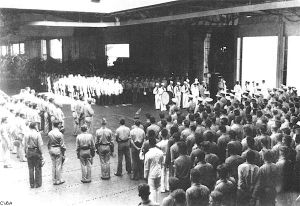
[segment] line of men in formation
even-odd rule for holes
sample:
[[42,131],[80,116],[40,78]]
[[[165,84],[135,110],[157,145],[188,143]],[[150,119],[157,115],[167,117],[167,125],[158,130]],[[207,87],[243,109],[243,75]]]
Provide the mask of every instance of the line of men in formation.
[[[62,111],[62,106],[63,105],[53,100],[55,99],[44,94],[35,94],[35,91],[27,87],[26,89],[22,89],[19,95],[15,95],[11,98],[1,91],[0,98],[0,109],[1,127],[0,131],[1,139],[1,157],[3,158],[4,168],[12,168],[10,154],[17,154],[17,158],[22,162],[28,162],[30,178],[30,187],[41,187],[41,168],[43,163],[42,148],[43,142],[41,136],[42,133],[47,134],[49,138],[48,146],[49,152],[51,156],[53,168],[53,183],[54,185],[65,183],[61,178],[61,172],[64,159],[65,148],[63,136],[64,130],[64,121],[65,117]],[[77,109],[76,105],[71,109],[79,111],[79,117],[77,113],[73,113],[74,123],[74,127],[84,121],[88,130],[92,124],[92,121],[89,115],[94,114],[90,104],[92,102],[89,100],[86,102],[80,102],[80,109]]]
[[[174,95],[181,91],[181,85],[186,85],[190,91],[189,80],[177,77],[165,78],[151,78],[138,76],[134,77],[130,76],[126,77],[104,75],[100,77],[96,76],[91,77],[79,75],[63,75],[43,73],[41,79],[43,85],[47,85],[47,91],[66,96],[74,97],[75,96],[83,96],[85,99],[90,98],[94,98],[97,104],[103,105],[114,104],[137,103],[153,101],[154,90],[155,90],[157,84],[163,84],[166,88],[169,84],[167,91],[171,91]],[[180,84],[179,91],[173,91],[179,88],[177,88],[178,83]],[[205,88],[205,82],[200,84]],[[173,85],[173,81],[177,83],[177,85]],[[183,95],[185,99],[187,97]],[[188,85],[185,83],[188,82]],[[185,107],[186,109],[186,102]]]
[[64,121],[64,115],[61,109],[62,105],[56,102],[55,103],[53,98],[48,98],[43,95],[37,95],[36,97],[35,91],[28,87],[25,89],[21,89],[21,93],[10,98],[6,95],[1,96],[1,116],[3,123],[9,123],[7,126],[7,134],[9,138],[2,142],[6,144],[4,151],[4,167],[11,167],[10,160],[10,154],[9,150],[12,150],[13,154],[17,153],[17,157],[23,162],[27,161],[26,160],[24,150],[24,141],[25,135],[28,130],[28,124],[31,122],[35,122],[38,130],[42,130],[43,132],[48,133],[52,128],[52,121],[56,119],[62,122]]

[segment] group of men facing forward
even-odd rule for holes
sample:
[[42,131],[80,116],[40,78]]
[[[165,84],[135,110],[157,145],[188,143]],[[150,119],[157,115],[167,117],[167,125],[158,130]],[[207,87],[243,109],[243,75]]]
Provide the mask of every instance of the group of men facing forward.
[[294,191],[300,192],[300,99],[295,88],[283,85],[279,88],[274,88],[268,91],[267,95],[259,91],[250,95],[250,91],[243,91],[239,101],[234,95],[226,96],[225,92],[220,91],[216,103],[199,101],[197,108],[189,107],[187,116],[177,107],[174,111],[170,111],[167,117],[162,112],[160,121],[156,122],[153,117],[148,118],[150,124],[143,124],[146,132],[146,139],[140,149],[144,154],[144,177],[148,179],[148,184],[139,185],[139,195],[142,199],[141,205],[158,205],[159,191],[164,192],[170,190],[169,196],[164,199],[161,205],[165,206],[174,205],[252,205],[291,205],[296,204],[296,197],[292,195]]

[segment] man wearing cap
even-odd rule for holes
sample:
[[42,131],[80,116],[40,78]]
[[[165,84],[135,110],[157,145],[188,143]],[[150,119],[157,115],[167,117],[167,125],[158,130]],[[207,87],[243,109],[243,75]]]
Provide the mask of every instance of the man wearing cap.
[[174,96],[174,90],[173,81],[170,81],[170,83],[167,87],[167,91],[172,93],[172,96],[169,98],[173,98]]
[[226,92],[223,90],[221,90],[220,93],[221,98],[220,101],[222,104],[221,106],[225,106],[227,102],[226,96]]
[[73,120],[73,136],[77,136],[77,135],[79,131],[79,122],[76,110],[76,106],[78,103],[78,97],[76,96],[74,96],[74,99],[72,103],[71,104],[71,109]]
[[164,83],[161,83],[161,85],[158,90],[158,93],[160,96],[161,101],[159,102],[161,103],[160,108],[161,111],[166,111],[167,109],[166,110],[166,106],[162,101],[162,95],[166,90]]
[[182,87],[181,86],[182,98],[182,108],[188,108],[189,104],[188,105],[189,95],[190,93],[188,84],[185,80],[184,83]]
[[52,122],[55,120],[59,120],[57,121],[61,122],[61,126],[60,124],[61,128],[60,129],[64,128],[64,119],[65,117],[63,112],[61,108],[63,107],[63,105],[59,103],[55,103],[54,106],[55,104],[55,110],[53,111]]
[[155,137],[151,136],[150,138],[149,136],[149,144],[150,148],[148,152],[145,154],[144,169],[144,176],[148,181],[150,188],[151,195],[150,199],[155,202],[158,202],[159,198],[159,189],[161,185],[161,177],[163,162],[164,156],[163,158],[163,153],[160,149],[156,147],[156,141]]
[[131,174],[132,170],[131,166],[130,151],[130,129],[126,126],[125,125],[125,119],[121,119],[120,121],[120,125],[116,130],[116,140],[118,144],[118,161],[117,172],[114,174],[117,176],[121,176],[122,174],[122,166],[123,156],[125,156],[126,168],[127,173],[130,174]]
[[54,104],[54,98],[50,98],[49,100],[48,109],[48,117],[49,127],[49,131],[53,130],[52,129],[52,122],[55,118],[54,117],[54,112],[56,109],[55,105]]
[[268,88],[265,82],[265,80],[262,80],[261,89],[261,94],[262,94],[264,98],[268,98],[269,96]]
[[84,122],[86,125],[88,129],[88,132],[92,134],[93,132],[93,121],[94,111],[92,107],[91,108],[92,99],[88,99],[87,101],[88,102],[84,104],[83,108],[84,118]]
[[130,131],[131,143],[131,147],[132,165],[133,175],[132,179],[134,180],[138,180],[143,178],[143,162],[140,160],[139,155],[139,154],[145,138],[145,134],[144,130],[140,128],[140,122],[141,121],[137,120],[135,122],[135,127]]
[[226,92],[225,87],[225,81],[223,77],[221,76],[219,76],[220,80],[219,78],[218,87],[218,91],[225,90]]
[[78,120],[78,124],[79,128],[84,124],[84,97],[82,96],[81,95],[79,99],[81,99],[75,103],[75,110],[77,114],[77,115],[76,119]]
[[243,92],[240,84],[239,81],[236,81],[236,83],[233,90],[235,94],[235,98],[240,101],[241,101],[241,96]]
[[26,125],[26,120],[24,115],[23,114],[19,115],[17,114],[14,122],[13,131],[12,133],[14,137],[14,145],[16,146],[17,152],[17,157],[19,158],[21,162],[25,162],[26,160],[24,152],[24,138],[28,131],[28,127]]
[[11,141],[8,134],[8,124],[7,117],[2,117],[1,120],[0,130],[1,142],[2,147],[3,157],[4,168],[10,168],[11,166],[10,150],[11,146]]
[[112,131],[108,128],[106,126],[107,122],[105,118],[103,118],[102,121],[101,125],[102,125],[96,132],[96,144],[97,154],[99,154],[100,161],[101,167],[101,179],[110,179],[110,156],[111,152],[110,145],[114,143],[112,143],[113,139],[112,140],[113,136]]
[[82,133],[77,136],[76,141],[76,146],[77,158],[80,159],[81,168],[82,172],[82,177],[81,182],[84,183],[90,183],[91,181],[91,166],[93,163],[93,158],[95,155],[95,145],[93,135],[87,132],[87,127],[85,124],[81,126],[81,131]]
[[198,87],[199,83],[199,82],[197,78],[195,78],[195,82],[191,85],[191,93],[193,96],[195,102],[197,102],[197,100],[199,96],[199,85]]
[[55,119],[53,122],[53,128],[48,134],[49,141],[48,142],[48,148],[49,152],[52,162],[52,174],[53,184],[55,185],[59,185],[64,183],[65,182],[61,177],[63,160],[66,149],[64,142],[64,137],[62,133],[61,133],[59,129],[61,125],[60,121]]
[[176,105],[179,109],[181,106],[181,91],[180,82],[177,82],[177,84],[174,88],[174,94],[177,101],[176,100]]
[[156,110],[160,109],[161,101],[161,99],[159,93],[159,83],[156,83],[155,86],[154,90],[153,88],[153,93],[155,96],[155,108]]
[[31,122],[29,126],[29,130],[25,137],[24,145],[27,158],[28,162],[29,173],[29,177],[30,187],[32,188],[36,188],[41,187],[42,183],[42,163],[43,165],[42,149],[43,141],[41,135],[37,130],[37,126],[35,122]]

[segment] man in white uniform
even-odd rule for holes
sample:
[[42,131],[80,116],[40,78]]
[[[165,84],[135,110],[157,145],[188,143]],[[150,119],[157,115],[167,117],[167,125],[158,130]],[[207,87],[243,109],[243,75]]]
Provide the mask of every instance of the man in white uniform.
[[182,87],[181,86],[182,98],[182,107],[184,108],[188,108],[189,104],[188,102],[189,98],[190,91],[189,90],[189,86],[187,82],[185,80],[184,83]]
[[197,78],[196,77],[195,81],[191,86],[191,93],[193,96],[194,101],[195,103],[198,99],[199,95],[199,85],[198,87],[199,82]]
[[163,104],[162,99],[162,95],[166,90],[165,86],[164,88],[164,83],[161,83],[161,87],[159,87],[158,92],[158,93],[160,97],[160,110],[162,111],[166,111],[166,106],[167,105]]
[[174,93],[176,100],[176,105],[179,109],[181,105],[181,91],[180,82],[177,82],[177,84],[174,88]]
[[156,110],[160,109],[161,100],[159,94],[159,83],[156,83],[156,85],[154,89],[153,88],[153,93],[155,96],[155,108]]

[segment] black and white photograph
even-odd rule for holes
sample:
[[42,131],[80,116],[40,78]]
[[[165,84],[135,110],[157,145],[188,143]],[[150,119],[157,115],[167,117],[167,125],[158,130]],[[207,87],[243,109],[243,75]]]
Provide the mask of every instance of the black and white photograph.
[[300,0],[0,0],[0,206],[206,206],[300,206]]

